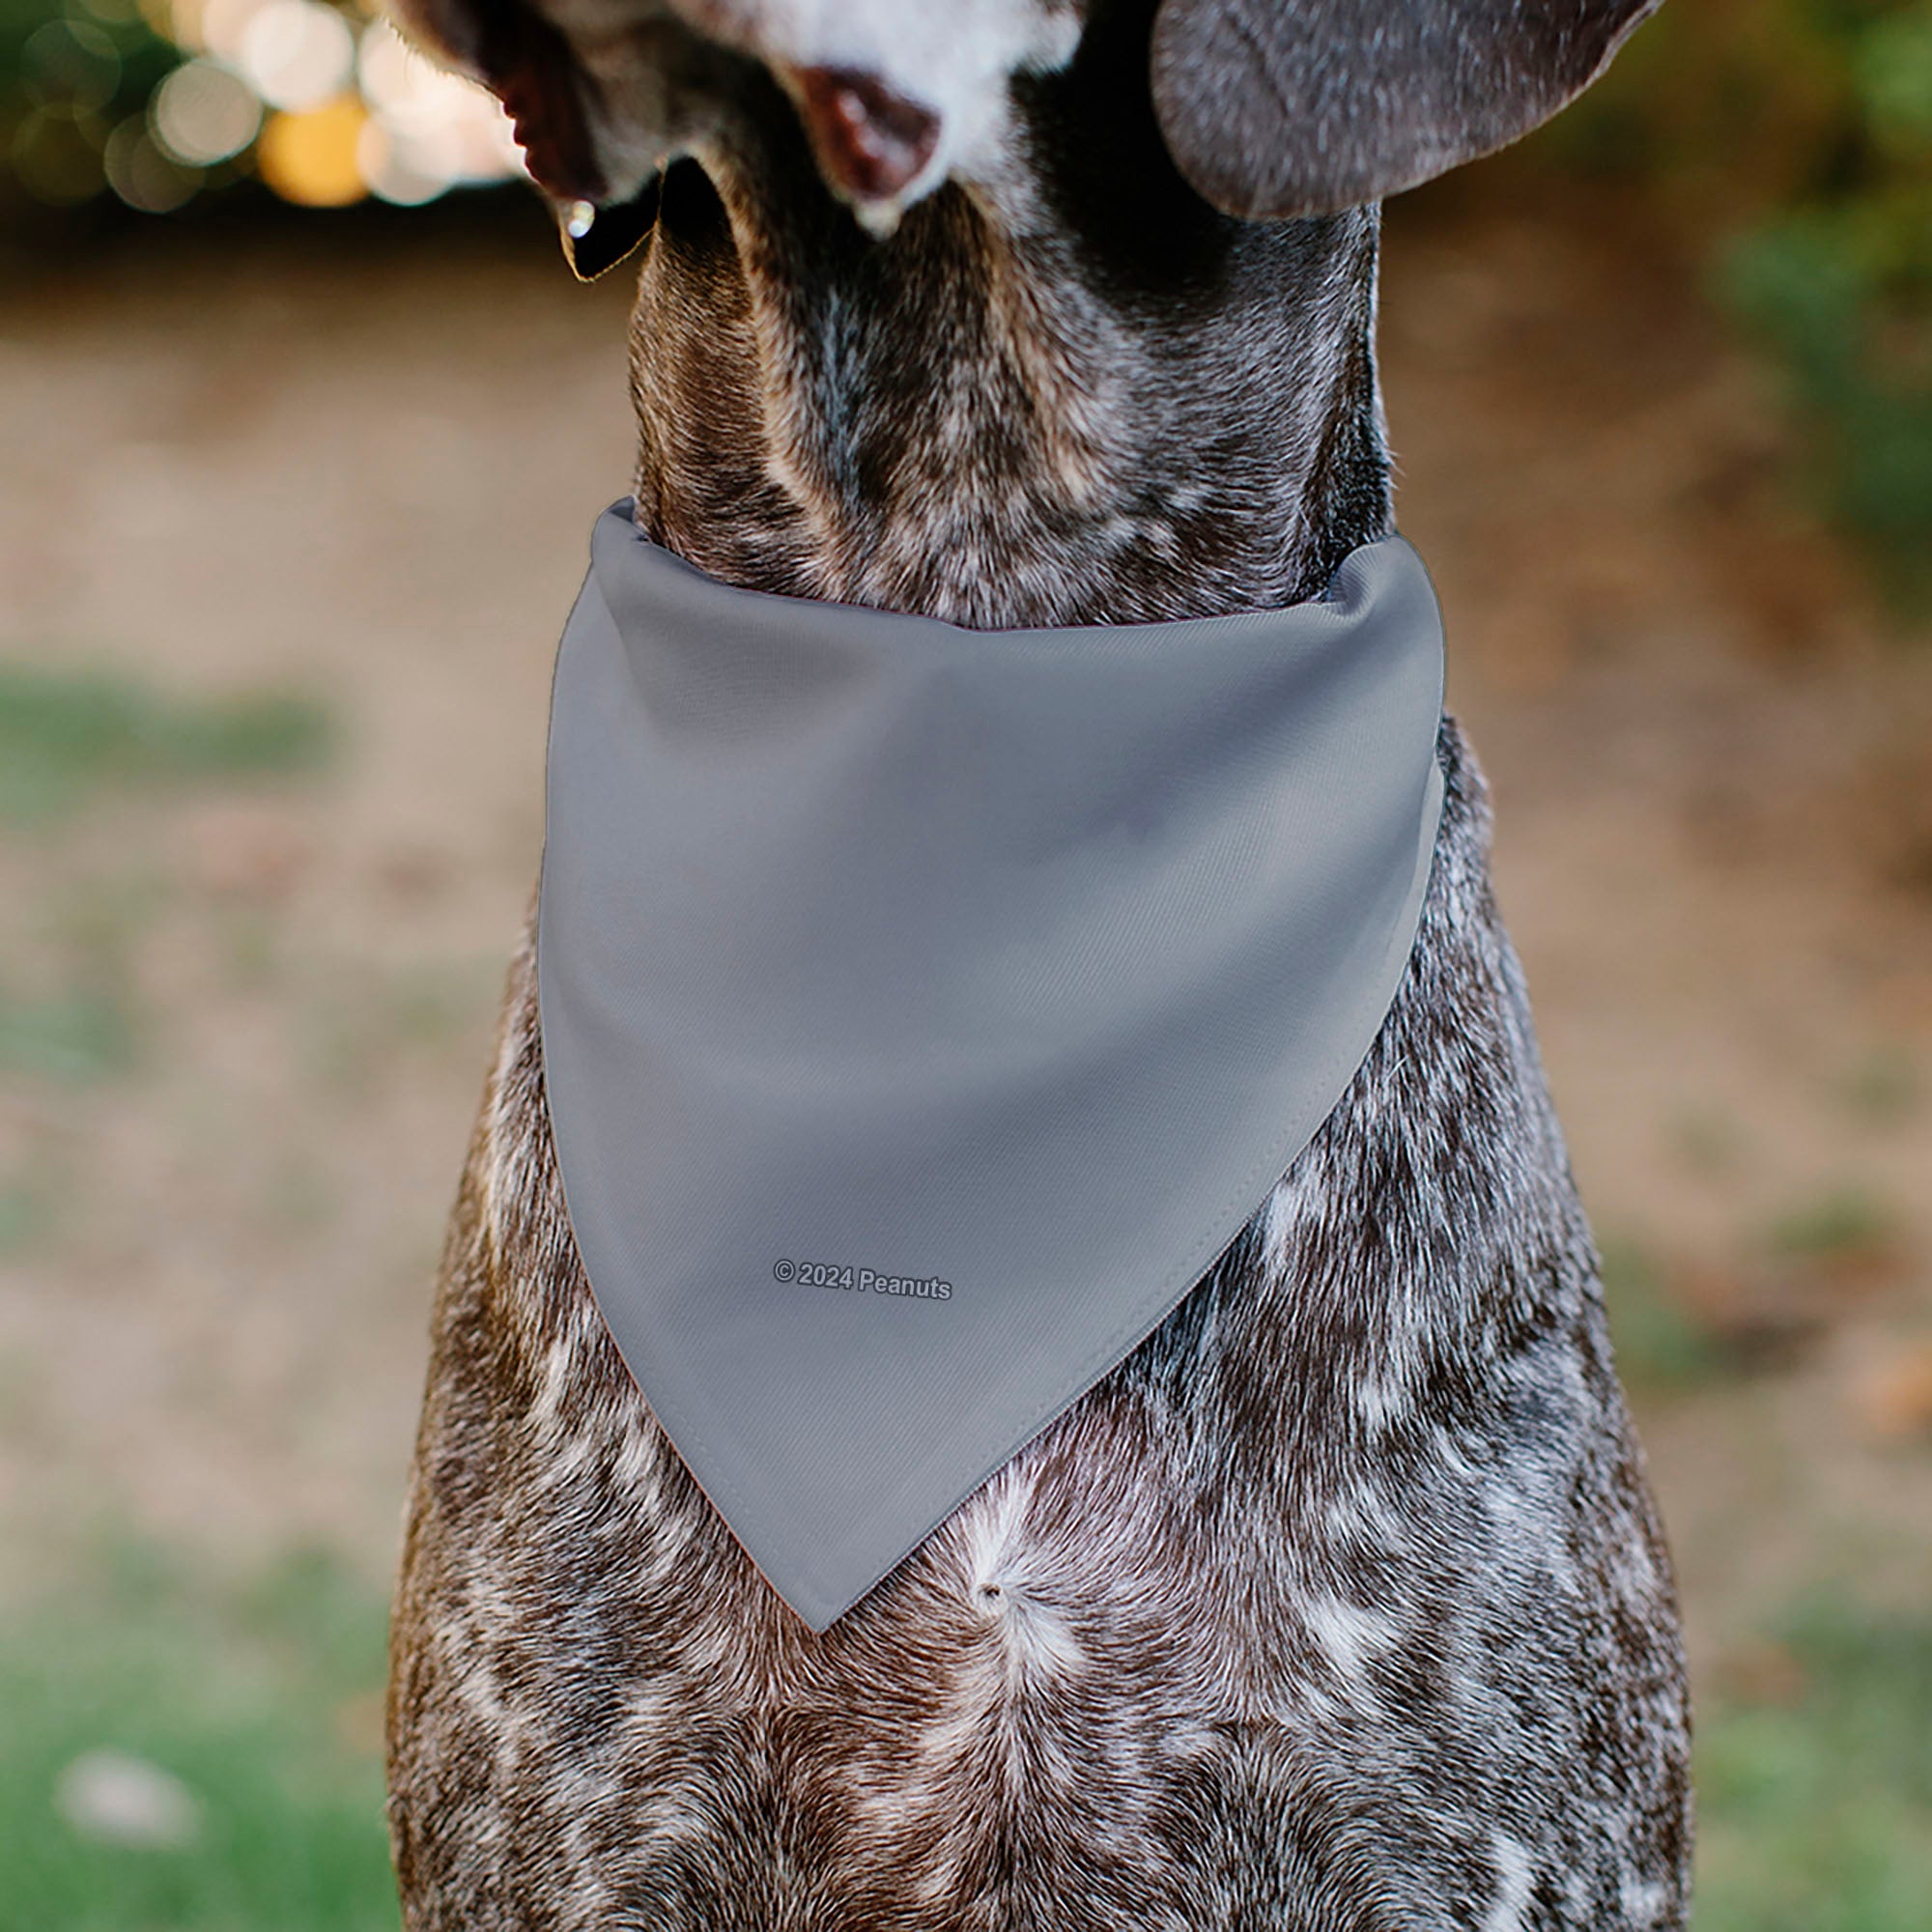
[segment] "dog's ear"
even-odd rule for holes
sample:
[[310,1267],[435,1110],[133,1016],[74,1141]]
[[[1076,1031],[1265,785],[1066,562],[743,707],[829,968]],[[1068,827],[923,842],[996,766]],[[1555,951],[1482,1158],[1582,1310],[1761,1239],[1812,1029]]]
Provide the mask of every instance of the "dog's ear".
[[1198,192],[1225,213],[1258,220],[1324,213],[1392,194],[1505,145],[1531,130],[1590,85],[1627,36],[1662,0],[1161,0],[1152,34],[1152,92],[1157,120],[1177,166]]

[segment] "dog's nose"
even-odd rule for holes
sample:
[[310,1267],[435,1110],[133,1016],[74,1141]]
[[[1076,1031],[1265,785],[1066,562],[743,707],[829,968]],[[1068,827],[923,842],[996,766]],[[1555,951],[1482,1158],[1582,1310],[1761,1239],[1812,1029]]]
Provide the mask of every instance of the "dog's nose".
[[922,105],[891,91],[876,75],[851,69],[816,67],[798,70],[795,75],[804,121],[822,168],[833,185],[858,202],[888,202],[900,194],[931,158],[939,137],[940,119]]

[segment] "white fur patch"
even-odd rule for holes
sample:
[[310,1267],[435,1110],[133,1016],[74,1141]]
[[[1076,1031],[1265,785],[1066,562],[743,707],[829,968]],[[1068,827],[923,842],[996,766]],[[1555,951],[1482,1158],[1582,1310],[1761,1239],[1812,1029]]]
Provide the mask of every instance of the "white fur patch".
[[1400,1628],[1390,1619],[1333,1597],[1310,1601],[1303,1610],[1308,1630],[1339,1676],[1351,1684],[1360,1680],[1366,1662],[1390,1650],[1400,1640]]
[[1520,1932],[1524,1908],[1528,1905],[1535,1872],[1527,1847],[1498,1831],[1491,1835],[1491,1850],[1498,1870],[1497,1890],[1483,1922],[1483,1932]]

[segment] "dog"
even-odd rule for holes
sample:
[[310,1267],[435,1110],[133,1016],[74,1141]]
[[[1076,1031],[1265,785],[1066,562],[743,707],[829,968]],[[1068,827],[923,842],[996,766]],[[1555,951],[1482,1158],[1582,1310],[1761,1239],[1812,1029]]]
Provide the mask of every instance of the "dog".
[[[815,1635],[759,1577],[658,1426],[602,1325],[572,1239],[553,1151],[527,925],[445,1244],[394,1613],[387,1718],[390,1833],[408,1926],[748,1932],[1339,1932],[1680,1927],[1691,1843],[1688,1693],[1670,1563],[1612,1361],[1593,1245],[1541,1068],[1521,974],[1491,895],[1487,792],[1463,735],[1446,716],[1436,744],[1446,795],[1417,940],[1390,1012],[1342,1100],[1214,1265],[1148,1339],[1001,1467],[851,1611]],[[1654,0],[396,0],[408,36],[502,98],[582,275],[643,246],[631,345],[639,530],[727,584],[998,627],[1135,622],[1275,608],[1317,596],[1346,554],[1395,527],[1373,337],[1380,199],[1524,133],[1588,85]]]

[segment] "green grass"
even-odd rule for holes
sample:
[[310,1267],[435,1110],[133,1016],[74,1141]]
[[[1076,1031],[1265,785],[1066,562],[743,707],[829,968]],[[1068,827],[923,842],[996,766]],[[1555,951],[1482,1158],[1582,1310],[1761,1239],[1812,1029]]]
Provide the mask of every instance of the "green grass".
[[1834,1187],[1778,1217],[1768,1230],[1768,1243],[1774,1251],[1798,1259],[1824,1263],[1889,1249],[1896,1237],[1896,1216],[1888,1204],[1862,1186],[1848,1184]]
[[1847,1071],[1839,1086],[1839,1096],[1846,1111],[1869,1125],[1890,1126],[1914,1118],[1925,1098],[1922,1073],[1910,1050],[1898,1044],[1873,1048]]
[[45,1196],[26,1183],[0,1179],[0,1257],[28,1250],[42,1236],[51,1218]]
[[0,665],[0,824],[38,824],[65,817],[103,790],[142,785],[242,779],[305,770],[321,762],[335,737],[327,712],[310,698],[260,693],[205,703],[164,696],[116,672]]
[[[383,1822],[381,1764],[365,1733],[383,1671],[383,1607],[320,1558],[291,1561],[241,1595],[217,1602],[149,1551],[135,1550],[88,1591],[0,1630],[0,1932],[388,1932],[398,1923]],[[59,1815],[53,1796],[63,1770],[84,1753],[104,1749],[132,1754],[183,1781],[198,1804],[202,1824],[194,1843],[164,1851],[89,1840]]]
[[1731,1365],[1721,1339],[1685,1308],[1671,1293],[1662,1269],[1646,1246],[1633,1238],[1605,1236],[1599,1242],[1605,1305],[1620,1375],[1632,1388],[1647,1391],[1684,1391],[1702,1385],[1725,1373]]
[[1700,1724],[1697,1763],[1700,1846],[1696,1932],[1923,1932],[1932,1921],[1932,1616],[1884,1617],[1823,1599],[1798,1608],[1773,1633],[1795,1662],[1796,1695],[1775,1704],[1715,1703]]
[[0,988],[0,1070],[71,1084],[86,1084],[130,1071],[140,1059],[138,1030],[127,998],[116,990],[69,991],[39,999],[16,999]]

